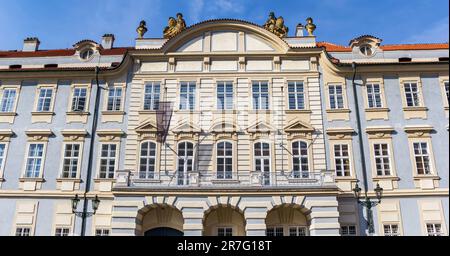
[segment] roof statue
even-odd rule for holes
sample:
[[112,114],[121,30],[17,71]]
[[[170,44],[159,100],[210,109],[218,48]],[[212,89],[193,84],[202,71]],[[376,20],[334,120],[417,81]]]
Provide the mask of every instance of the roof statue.
[[186,29],[186,24],[182,14],[178,12],[176,20],[174,17],[170,17],[168,22],[168,26],[164,29],[163,34],[164,34],[164,38],[168,39],[172,38],[179,33]]
[[289,30],[287,26],[284,25],[284,18],[281,16],[277,18],[275,16],[274,12],[272,12],[269,14],[269,18],[264,25],[264,28],[269,31],[273,33],[279,37],[282,38],[287,36]]
[[306,21],[307,21],[307,25],[305,27],[308,32],[309,36],[313,36],[313,34],[317,27],[316,26],[313,22],[313,20],[310,16]]
[[146,23],[143,19],[140,23],[140,24],[136,31],[137,31],[138,35],[138,38],[143,38],[143,37],[148,30],[146,26]]

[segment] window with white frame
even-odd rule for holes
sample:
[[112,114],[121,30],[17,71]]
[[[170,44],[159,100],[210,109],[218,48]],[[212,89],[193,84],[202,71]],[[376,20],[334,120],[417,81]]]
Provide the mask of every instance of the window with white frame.
[[219,237],[229,237],[233,236],[233,228],[229,227],[220,227],[217,229],[217,233]]
[[284,236],[284,228],[282,227],[268,227],[266,230],[266,236],[271,237],[279,237]]
[[344,236],[356,236],[356,226],[354,225],[343,225],[345,226],[341,226],[341,235]]
[[341,85],[329,85],[328,92],[329,90],[329,97],[330,109],[343,109],[344,107],[343,90],[343,86]]
[[87,98],[87,88],[74,88],[73,93],[72,103],[72,107],[71,110],[75,112],[83,112],[86,110]]
[[189,173],[193,172],[194,154],[194,144],[190,142],[182,142],[178,144],[178,185],[189,185]]
[[31,227],[17,227],[16,229],[15,236],[31,236]]
[[309,173],[308,152],[308,144],[302,141],[298,141],[293,143],[292,142],[293,172],[293,178],[309,178]]
[[269,108],[269,86],[267,81],[254,81],[252,84],[253,110],[268,110]]
[[117,148],[117,144],[103,144],[101,145],[100,166],[100,178],[103,179],[113,179],[115,171],[116,163]]
[[144,102],[143,106],[144,110],[148,110],[152,111],[155,110],[159,110],[160,100],[160,83],[158,82],[149,82],[145,84],[144,95]]
[[407,107],[416,107],[420,106],[419,92],[419,88],[417,83],[405,83],[404,86],[405,97],[406,101]]
[[383,227],[384,232],[384,236],[400,236],[399,228],[398,224],[384,224]]
[[154,179],[155,177],[156,159],[156,144],[152,142],[145,142],[141,144],[140,157],[140,161],[139,178],[142,179]]
[[382,144],[374,144],[374,149],[375,165],[378,177],[379,176],[390,176],[391,174],[390,160],[389,149],[389,145],[384,143],[380,143]]
[[336,175],[340,177],[347,177],[351,176],[350,169],[350,164],[349,145],[347,144],[338,144],[334,145],[334,155],[335,161]]
[[4,164],[5,164],[6,148],[6,144],[4,143],[0,143],[0,174],[3,169]]
[[217,178],[220,179],[232,179],[233,177],[233,144],[230,142],[219,142],[217,145]]
[[63,165],[62,178],[76,178],[77,176],[79,164],[80,150],[80,144],[67,144],[65,145],[64,154]]
[[15,103],[17,92],[17,90],[15,89],[5,89],[3,90],[2,99],[0,105],[0,112],[8,113],[9,112],[13,112],[14,110]]
[[383,106],[382,102],[381,87],[379,84],[367,84],[366,87],[367,89],[368,105],[369,108],[382,108]]
[[263,180],[262,178],[263,185],[270,185],[271,177],[271,163],[270,144],[266,143],[259,142],[254,144],[255,170],[256,172],[261,173]]
[[420,175],[426,175],[431,174],[431,170],[430,153],[428,147],[428,143],[426,142],[415,142],[417,143],[413,143],[414,155],[417,172]]
[[432,223],[428,223],[426,224],[427,228],[427,235],[430,236],[443,236],[442,228],[441,224]]
[[292,82],[288,82],[288,89],[289,105],[289,109],[292,110],[301,110],[305,109],[305,97],[304,86],[303,82],[299,82],[293,81]]
[[220,110],[232,110],[234,106],[233,97],[234,92],[233,91],[233,82],[217,82],[217,109]]
[[116,87],[118,86],[109,88],[108,94],[108,98],[107,111],[119,111],[121,110],[122,100],[122,96],[123,88],[121,87]]
[[44,146],[44,144],[40,143],[36,143],[35,145],[34,143],[29,145],[28,155],[27,157],[25,173],[25,178],[38,178],[40,175],[41,170],[43,162]]
[[36,111],[39,112],[49,112],[51,109],[51,105],[53,93],[53,89],[51,88],[41,88],[39,91],[37,106]]
[[180,107],[179,105],[180,110],[191,110],[191,111],[195,109],[196,99],[196,83],[194,82],[181,82],[180,87]]
[[447,104],[450,104],[450,97],[449,86],[449,82],[447,81],[444,82],[444,87],[446,95],[447,100]]
[[69,236],[70,232],[70,228],[57,227],[55,230],[55,236],[58,237],[65,236]]
[[95,236],[110,236],[110,229],[99,228],[95,230]]
[[307,228],[305,227],[289,227],[289,236],[296,236],[298,237],[307,236]]

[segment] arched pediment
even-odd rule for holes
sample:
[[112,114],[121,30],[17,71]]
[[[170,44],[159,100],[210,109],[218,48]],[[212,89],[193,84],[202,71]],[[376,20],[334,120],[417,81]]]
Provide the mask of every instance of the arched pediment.
[[201,130],[198,126],[193,123],[189,121],[185,121],[181,122],[171,131],[176,134],[187,133],[200,133],[201,131]]
[[163,52],[208,52],[212,53],[217,52],[280,52],[284,53],[288,51],[289,47],[287,43],[272,33],[257,25],[252,23],[240,20],[233,20],[224,19],[220,20],[213,20],[207,21],[193,25],[166,42],[163,47]]
[[220,133],[232,133],[237,132],[237,127],[233,122],[227,121],[221,121],[212,125],[212,126],[210,129],[211,133],[219,134]]

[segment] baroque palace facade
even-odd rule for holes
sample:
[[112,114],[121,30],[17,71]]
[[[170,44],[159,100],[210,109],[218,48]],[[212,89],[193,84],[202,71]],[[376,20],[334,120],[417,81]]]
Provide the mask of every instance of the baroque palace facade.
[[[206,21],[187,27],[181,14],[170,19],[163,38],[145,38],[146,24],[141,21],[135,46],[124,48],[114,47],[114,35],[105,35],[100,43],[90,40],[79,41],[69,50],[40,50],[38,38],[26,38],[22,51],[0,51],[0,235],[34,235],[39,236],[90,235],[283,236],[308,236],[367,235],[369,215],[354,197],[356,183],[374,200],[376,184],[383,188],[381,203],[372,209],[375,235],[448,235],[449,203],[449,136],[448,132],[449,104],[448,44],[383,45],[380,38],[363,36],[353,39],[347,47],[315,40],[313,19],[307,19],[307,26],[298,25],[294,36],[288,37],[283,21],[272,14],[264,27],[243,20],[223,19]],[[84,217],[73,213],[72,200],[78,194],[81,200],[77,211],[85,211]],[[101,201],[94,215],[87,214],[96,195]]]

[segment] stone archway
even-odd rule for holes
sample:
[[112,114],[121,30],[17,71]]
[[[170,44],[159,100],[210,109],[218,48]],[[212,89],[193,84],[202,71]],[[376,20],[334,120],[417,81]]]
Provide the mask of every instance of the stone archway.
[[184,226],[184,219],[181,211],[171,206],[167,205],[157,205],[155,204],[144,208],[139,211],[138,219],[138,223],[140,223],[140,230],[136,230],[136,235],[143,236],[184,236],[183,224]]
[[219,205],[220,206],[213,207],[206,212],[203,223],[204,228],[203,233],[204,236],[246,236],[245,226],[246,228],[246,222],[244,214],[240,210],[236,208],[231,206]]
[[298,205],[291,205],[286,204],[275,207],[269,211],[266,218],[266,225],[267,229],[266,234],[268,236],[309,236],[310,232],[309,231],[310,222],[308,217],[309,213],[306,209]]

